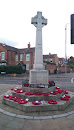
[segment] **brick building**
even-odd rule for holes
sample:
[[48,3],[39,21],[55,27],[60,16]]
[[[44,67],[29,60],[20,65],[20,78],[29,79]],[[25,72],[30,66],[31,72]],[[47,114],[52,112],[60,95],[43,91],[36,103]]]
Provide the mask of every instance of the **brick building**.
[[44,61],[48,61],[48,62],[57,64],[59,62],[59,58],[58,58],[57,54],[53,54],[49,53],[49,55],[43,55],[43,57]]
[[33,69],[34,59],[35,52],[35,48],[30,48],[30,43],[29,43],[27,48],[19,49],[9,46],[5,44],[1,44],[0,42],[0,65],[17,65],[21,64],[22,65],[25,67],[26,67],[26,72],[29,72],[30,69]]
[[[29,43],[27,48],[20,49],[13,47],[10,46],[5,44],[0,43],[0,65],[22,65],[24,69],[24,73],[25,71],[28,72],[29,72],[30,69],[33,69],[34,65],[35,50],[35,47],[31,48],[30,45],[30,43]],[[44,61],[43,63],[44,69],[48,70],[50,73],[54,73],[54,71],[56,68],[56,64],[60,62],[58,57],[57,54],[50,54],[49,52],[49,55],[43,55],[43,61]]]

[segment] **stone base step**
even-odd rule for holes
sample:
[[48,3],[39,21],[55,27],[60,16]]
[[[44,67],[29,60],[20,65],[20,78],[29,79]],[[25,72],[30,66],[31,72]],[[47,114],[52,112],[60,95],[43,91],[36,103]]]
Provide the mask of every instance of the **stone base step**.
[[24,99],[29,98],[29,101],[35,101],[35,100],[39,101],[44,100],[46,101],[51,100],[57,100],[63,95],[64,95],[65,92],[63,92],[60,94],[55,95],[49,94],[49,96],[41,96],[43,95],[38,96],[30,95],[31,96],[26,96],[25,93],[21,93],[20,95],[20,93],[12,92],[12,95],[17,97],[20,98]]
[[12,107],[14,107],[25,112],[37,112],[35,111],[39,112],[46,111],[51,111],[55,110],[59,111],[60,110],[64,110],[67,106],[68,108],[68,106],[74,99],[74,95],[70,94],[71,98],[70,97],[69,101],[63,101],[59,99],[57,102],[57,104],[48,104],[48,101],[47,104],[33,105],[32,102],[29,102],[25,104],[18,104],[18,103],[8,99],[3,99],[3,103],[8,105]]
[[47,88],[37,88],[25,87],[21,86],[23,87],[21,89],[27,92],[39,92],[43,93],[46,92],[44,93],[50,92],[55,90],[57,88],[55,86]]

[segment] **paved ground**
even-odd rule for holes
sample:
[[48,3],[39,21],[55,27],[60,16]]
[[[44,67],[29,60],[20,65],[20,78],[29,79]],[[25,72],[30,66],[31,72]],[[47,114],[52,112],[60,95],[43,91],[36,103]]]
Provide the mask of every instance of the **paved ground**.
[[[69,115],[65,117],[49,119],[37,120],[33,120],[17,118],[16,116],[12,117],[14,116],[9,116],[0,112],[0,130],[74,130],[74,114]],[[12,88],[13,87],[20,86],[23,80],[29,77],[25,75],[23,76],[25,77],[6,77],[8,76],[4,77],[0,77],[0,108],[2,108],[7,111],[14,113],[16,113],[22,115],[28,115],[25,113],[20,111],[2,104],[1,100],[2,98],[2,96],[7,90]],[[49,75],[49,79],[52,80],[54,80],[56,84],[56,86],[58,86],[67,90],[71,90],[69,91],[74,92],[74,82],[72,85],[71,80],[71,78],[74,77],[74,73],[69,73],[71,74],[61,74],[63,75],[59,74],[57,78],[57,75]],[[74,111],[74,103],[69,106],[71,107],[69,107],[65,110],[60,112],[56,111],[52,112],[52,111],[44,113],[29,113],[32,117],[33,114],[35,114],[35,116],[43,116],[41,115],[45,116],[48,115],[48,116],[52,115],[56,115],[60,114],[65,113],[68,111]]]

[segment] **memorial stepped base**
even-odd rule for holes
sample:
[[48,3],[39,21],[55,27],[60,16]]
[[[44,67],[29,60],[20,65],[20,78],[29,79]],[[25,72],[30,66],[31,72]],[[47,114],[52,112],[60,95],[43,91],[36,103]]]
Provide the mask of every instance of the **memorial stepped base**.
[[[47,111],[52,111],[56,110],[58,111],[63,110],[67,107],[68,107],[69,104],[72,103],[73,99],[74,101],[74,95],[69,92],[68,91],[68,95],[70,95],[70,97],[69,101],[64,101],[60,99],[61,96],[65,94],[65,92],[62,92],[60,95],[60,93],[56,95],[49,94],[49,96],[41,96],[43,95],[37,96],[34,95],[26,96],[25,93],[17,93],[13,91],[9,90],[11,91],[9,91],[5,94],[12,94],[12,95],[17,97],[20,98],[24,99],[24,101],[27,97],[29,100],[26,104],[18,104],[18,102],[14,102],[13,100],[9,100],[8,98],[3,98],[3,103],[15,108],[25,112],[33,112],[38,111],[36,112]],[[25,90],[25,92],[43,92],[41,93],[45,92],[49,93],[49,92],[57,90],[56,89],[56,87],[44,88],[36,88],[22,87],[21,89]],[[46,101],[46,104],[35,105],[31,103],[33,102],[31,101],[44,101],[42,100]],[[57,104],[48,104],[48,100],[56,100],[57,102]]]

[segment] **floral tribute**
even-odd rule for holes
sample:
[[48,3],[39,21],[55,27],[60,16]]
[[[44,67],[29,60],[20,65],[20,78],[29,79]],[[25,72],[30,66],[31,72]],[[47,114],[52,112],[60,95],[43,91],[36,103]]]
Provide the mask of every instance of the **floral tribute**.
[[68,95],[63,95],[60,99],[64,101],[69,101],[70,96]]
[[24,100],[20,98],[18,98],[14,96],[9,95],[5,95],[4,97],[3,95],[3,98],[7,98],[7,99],[15,101],[13,102],[18,102],[18,104],[26,104],[28,102],[28,98],[26,101],[26,99]]
[[45,88],[43,87],[42,87],[38,85],[37,88]]
[[23,87],[29,87],[30,85],[29,84],[29,80],[27,78],[26,80],[22,82]]
[[35,92],[36,93],[30,92],[26,92],[25,95],[28,96],[34,95],[35,96],[41,96],[39,95],[45,96],[49,96],[49,93],[45,93]]
[[20,89],[22,88],[14,88],[16,89],[12,88],[11,91],[15,91],[17,93],[23,93],[26,92]]
[[55,82],[53,81],[49,81],[48,79],[49,87],[51,86],[55,86]]
[[49,100],[48,103],[49,104],[57,104],[57,101],[53,100]]
[[66,90],[62,89],[59,88],[61,87],[56,87],[56,90],[51,92],[50,93],[50,94],[55,95],[59,94],[60,92],[60,95],[63,91],[65,94],[69,94],[68,93]]
[[33,101],[32,104],[35,105],[40,105],[41,103],[41,101]]

